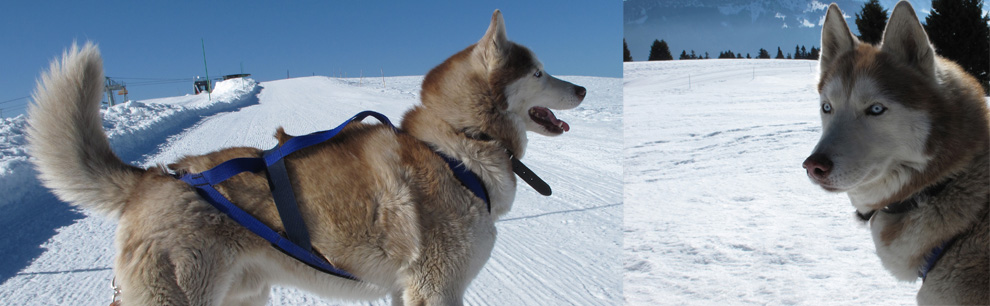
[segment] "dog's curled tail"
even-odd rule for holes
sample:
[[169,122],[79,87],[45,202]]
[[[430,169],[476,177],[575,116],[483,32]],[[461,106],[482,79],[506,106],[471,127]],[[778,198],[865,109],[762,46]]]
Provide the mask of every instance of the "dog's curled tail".
[[53,60],[48,71],[42,75],[32,96],[34,103],[28,110],[28,130],[29,152],[38,171],[41,182],[64,201],[114,217],[118,217],[130,192],[137,183],[143,170],[126,164],[112,151],[107,137],[103,130],[99,111],[104,85],[102,62],[98,48],[91,43],[87,43],[81,49],[74,43],[71,49],[64,52],[60,61]]

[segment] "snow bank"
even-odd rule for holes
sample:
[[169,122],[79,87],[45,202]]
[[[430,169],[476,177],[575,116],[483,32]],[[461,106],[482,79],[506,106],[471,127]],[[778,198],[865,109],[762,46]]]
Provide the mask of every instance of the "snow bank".
[[[251,78],[238,78],[217,83],[211,97],[202,94],[175,101],[168,99],[159,99],[146,102],[131,101],[103,110],[104,126],[112,146],[116,152],[134,152],[143,153],[152,149],[160,143],[163,138],[176,133],[198,121],[201,117],[238,109],[258,102],[256,95],[262,88]],[[133,159],[139,156],[121,155],[126,160]]]
[[25,182],[37,182],[34,171],[28,160],[26,149],[26,135],[27,122],[25,114],[10,118],[0,118],[0,154],[0,195],[0,206],[15,199],[23,199],[31,189],[20,186]]
[[[206,95],[189,96],[176,100],[171,98],[151,100],[146,102],[130,101],[102,110],[103,126],[110,140],[111,145],[116,152],[144,152],[155,147],[164,138],[193,124],[201,117],[232,110],[259,102],[256,97],[261,88],[253,79],[241,78],[218,82],[210,100]],[[2,118],[0,125],[0,195],[0,207],[12,203],[19,203],[35,194],[47,192],[36,178],[36,173],[28,160],[26,135],[27,119],[24,114],[13,118]],[[133,153],[120,155],[126,161],[139,157]]]

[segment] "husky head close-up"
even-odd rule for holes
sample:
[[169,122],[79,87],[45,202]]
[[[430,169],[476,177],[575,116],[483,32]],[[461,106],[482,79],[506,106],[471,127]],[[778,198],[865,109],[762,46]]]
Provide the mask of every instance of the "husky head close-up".
[[461,51],[430,71],[425,77],[421,94],[423,106],[436,113],[455,129],[471,136],[487,135],[499,141],[513,154],[520,157],[524,154],[527,139],[526,130],[549,136],[559,135],[571,129],[566,122],[558,119],[551,110],[562,110],[577,107],[583,100],[586,94],[585,88],[556,78],[547,73],[534,53],[527,48],[508,40],[502,13],[496,10],[492,16],[490,25],[481,40]]
[[986,144],[979,122],[985,122],[984,114],[972,105],[967,105],[950,96],[958,94],[971,95],[972,90],[959,88],[975,87],[973,78],[952,79],[955,75],[946,72],[960,69],[957,65],[936,55],[922,26],[909,3],[901,2],[895,8],[885,29],[881,43],[876,46],[861,42],[850,31],[837,5],[833,4],[829,7],[823,27],[818,89],[820,94],[819,112],[822,120],[822,135],[818,144],[803,164],[810,179],[826,190],[834,192],[847,192],[860,215],[866,216],[894,202],[900,201],[960,167],[974,154],[971,148]]

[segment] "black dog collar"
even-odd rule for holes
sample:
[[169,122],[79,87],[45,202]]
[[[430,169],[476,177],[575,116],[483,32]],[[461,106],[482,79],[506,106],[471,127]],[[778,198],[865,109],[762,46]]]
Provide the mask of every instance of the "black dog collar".
[[[899,214],[908,212],[918,207],[919,200],[926,199],[936,196],[944,190],[948,184],[952,182],[952,178],[931,186],[930,186],[902,201],[890,204],[880,210],[882,212],[890,214]],[[860,213],[857,209],[856,216],[863,222],[869,221],[877,211],[873,210],[866,213]]]

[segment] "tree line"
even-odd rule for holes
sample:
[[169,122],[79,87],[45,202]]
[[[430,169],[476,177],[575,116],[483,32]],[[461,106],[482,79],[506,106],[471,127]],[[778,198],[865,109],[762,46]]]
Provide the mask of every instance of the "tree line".
[[[932,8],[929,14],[924,20],[923,25],[937,54],[954,61],[979,80],[986,93],[990,93],[990,18],[990,14],[982,13],[983,0],[932,0]],[[878,0],[868,0],[855,16],[855,23],[860,33],[859,38],[863,43],[879,44],[890,12],[881,6]],[[820,50],[813,46],[808,50],[803,46],[795,46],[794,53],[785,53],[779,46],[774,59],[818,59]],[[655,40],[651,46],[648,61],[665,60],[674,60],[666,40]],[[710,59],[708,52],[703,55],[692,50],[683,50],[677,59]],[[748,53],[744,56],[727,49],[719,53],[718,58],[754,58]],[[771,59],[770,51],[760,48],[755,58],[762,59]],[[624,39],[624,61],[633,61]]]
[[[794,53],[784,53],[779,46],[777,52],[775,59],[810,59],[817,60],[819,56],[820,50],[813,45],[809,50],[804,46],[795,45]],[[667,43],[663,40],[655,40],[652,44],[648,60],[652,61],[673,60],[673,56],[670,51]],[[677,59],[681,60],[694,59],[710,59],[711,57],[707,51],[703,55],[693,50],[683,50]],[[753,58],[751,54],[747,53],[744,57],[741,53],[735,53],[731,50],[720,52],[717,58],[722,59]],[[770,59],[772,55],[765,49],[761,48],[757,53],[756,59]],[[627,45],[624,40],[624,61],[632,61]]]

